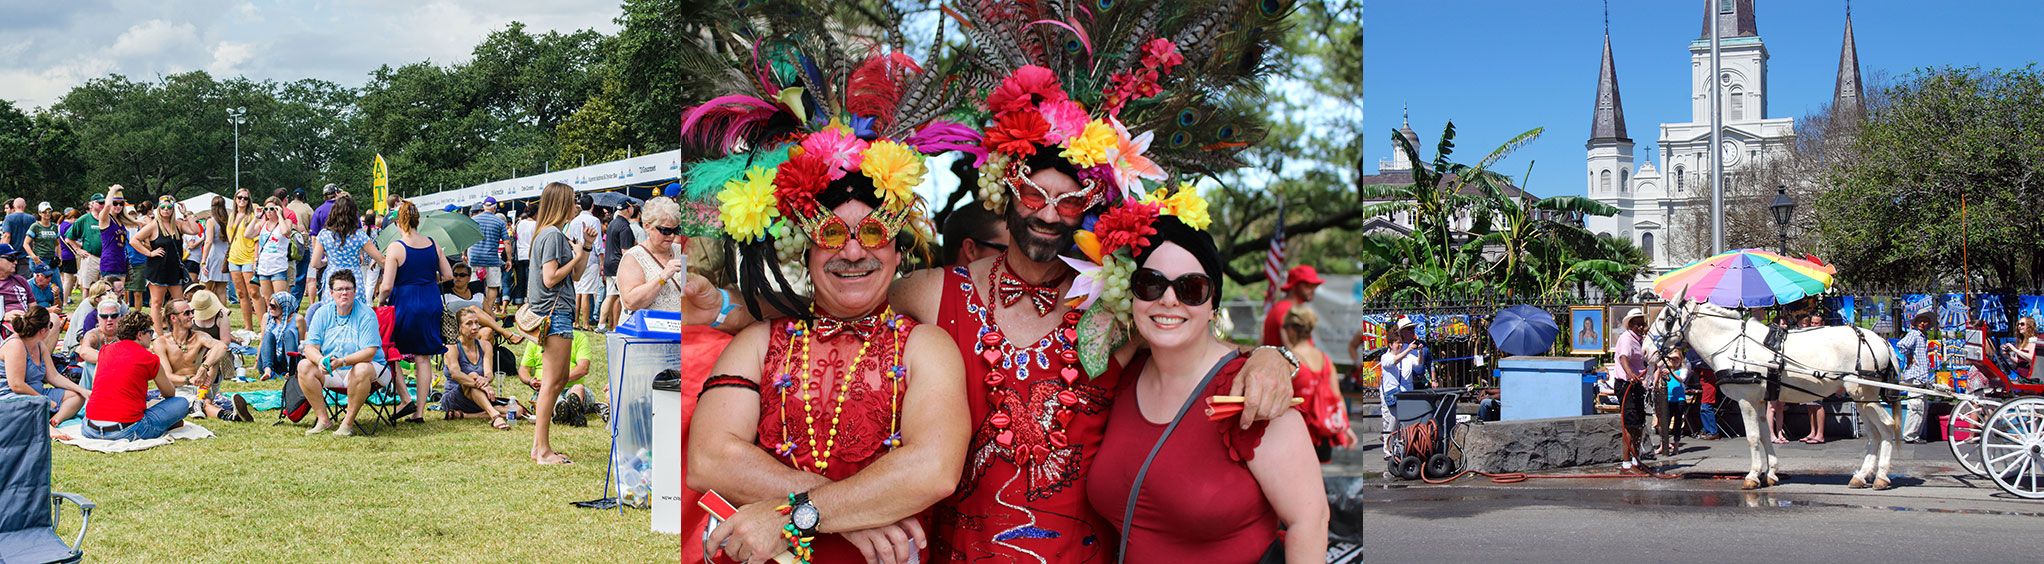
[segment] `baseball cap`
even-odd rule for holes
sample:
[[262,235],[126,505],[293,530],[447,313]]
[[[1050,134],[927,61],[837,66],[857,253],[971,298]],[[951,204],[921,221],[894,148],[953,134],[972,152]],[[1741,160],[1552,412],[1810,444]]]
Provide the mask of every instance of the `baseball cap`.
[[493,197],[486,197],[482,203],[486,205],[496,205],[499,201]]
[[1288,273],[1283,288],[1288,290],[1298,284],[1322,284],[1323,280],[1317,275],[1317,271],[1312,265],[1300,265],[1292,268]]
[[25,254],[20,249],[8,244],[0,243],[0,259],[19,259],[26,258]]
[[456,212],[461,208],[455,204],[447,204],[443,209],[444,211],[451,212]]
[[52,204],[46,201],[44,201],[39,203],[37,208],[39,212],[44,212],[51,211],[53,208]]
[[328,183],[323,187],[322,192],[323,194],[330,195],[341,192],[340,188],[336,184]]
[[95,203],[100,203],[105,201],[105,194],[96,194],[91,197],[89,201]]
[[1394,324],[1393,331],[1397,331],[1409,328],[1417,327],[1417,325],[1411,318],[1404,316],[1400,316]]

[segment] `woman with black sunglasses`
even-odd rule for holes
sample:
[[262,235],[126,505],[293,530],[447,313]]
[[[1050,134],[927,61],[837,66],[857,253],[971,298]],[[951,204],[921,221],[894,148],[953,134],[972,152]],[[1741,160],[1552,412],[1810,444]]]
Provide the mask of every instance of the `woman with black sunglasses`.
[[[1213,407],[1213,397],[1227,395],[1245,360],[1229,356],[1238,347],[1218,336],[1212,326],[1221,291],[1221,260],[1211,237],[1171,215],[1160,215],[1152,225],[1156,231],[1149,246],[1135,245],[1136,270],[1130,279],[1133,325],[1149,348],[1129,359],[1115,400],[1091,478],[1085,484],[1091,506],[1125,533],[1126,562],[1254,562],[1268,553],[1283,553],[1287,562],[1319,562],[1325,558],[1329,510],[1318,463],[1303,416],[1294,409],[1243,430],[1232,415],[1212,418],[1198,409],[1179,411],[1186,405]],[[1139,470],[1161,439],[1163,443],[1145,471]],[[1200,383],[1219,366],[1203,389]],[[1134,489],[1134,511],[1128,511]]]
[[682,281],[676,277],[685,271],[680,249],[680,207],[673,200],[662,197],[647,201],[641,212],[641,221],[647,230],[647,236],[638,244],[624,253],[617,270],[617,285],[621,290],[621,318],[641,309],[650,309],[676,312],[680,310]]

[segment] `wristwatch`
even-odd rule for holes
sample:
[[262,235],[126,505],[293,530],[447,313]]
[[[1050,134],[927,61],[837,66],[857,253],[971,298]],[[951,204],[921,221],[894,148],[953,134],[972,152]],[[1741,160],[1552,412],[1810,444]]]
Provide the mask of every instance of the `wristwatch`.
[[801,492],[790,495],[790,521],[801,537],[816,537],[820,515],[817,509],[811,504],[809,496],[806,492]]
[[1272,349],[1278,351],[1281,356],[1291,364],[1295,375],[1301,366],[1301,363],[1292,351],[1285,347],[1269,345],[1264,345],[1257,348],[1260,349]]

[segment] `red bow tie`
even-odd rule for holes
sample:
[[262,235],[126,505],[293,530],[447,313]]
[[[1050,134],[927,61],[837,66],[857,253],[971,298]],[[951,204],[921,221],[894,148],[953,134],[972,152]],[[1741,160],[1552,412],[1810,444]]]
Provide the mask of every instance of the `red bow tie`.
[[860,339],[870,339],[882,324],[882,315],[870,315],[848,321],[827,317],[820,317],[812,323],[818,338],[826,339],[843,332],[850,331],[857,334]]
[[1002,307],[1012,306],[1026,296],[1040,315],[1047,315],[1056,303],[1058,292],[1054,286],[1050,287],[1032,285],[1008,276],[1000,276],[996,283],[996,296]]

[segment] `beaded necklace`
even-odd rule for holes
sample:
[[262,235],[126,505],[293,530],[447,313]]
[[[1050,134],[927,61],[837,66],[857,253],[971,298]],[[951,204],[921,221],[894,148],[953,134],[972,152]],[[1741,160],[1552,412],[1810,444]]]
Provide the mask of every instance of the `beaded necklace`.
[[[787,348],[781,365],[784,369],[797,368],[794,375],[780,374],[776,383],[780,396],[781,440],[777,451],[799,467],[800,463],[794,460],[795,441],[791,436],[787,419],[790,388],[798,388],[811,458],[810,464],[819,474],[828,469],[850,388],[856,380],[874,342],[879,339],[869,336],[860,336],[860,346],[836,387],[835,405],[831,406],[830,422],[820,450],[818,446],[816,423],[816,402],[812,401],[812,389],[820,387],[821,383],[811,378],[817,367],[810,351],[816,338],[808,320],[800,320],[787,327],[791,342]],[[882,372],[891,387],[889,413],[889,433],[882,444],[890,450],[902,445],[899,429],[901,386],[908,373],[902,361],[906,338],[901,332],[905,319],[894,313],[890,307],[875,315],[881,320],[880,329],[892,333],[894,344],[893,363]],[[799,365],[791,363],[799,346],[802,358]]]

